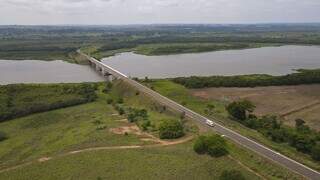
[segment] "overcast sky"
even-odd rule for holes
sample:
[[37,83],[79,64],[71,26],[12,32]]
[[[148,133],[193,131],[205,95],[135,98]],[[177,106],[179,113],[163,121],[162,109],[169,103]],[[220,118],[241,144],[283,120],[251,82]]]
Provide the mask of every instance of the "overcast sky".
[[320,0],[0,0],[0,24],[140,24],[163,23],[258,23],[281,22],[320,22]]

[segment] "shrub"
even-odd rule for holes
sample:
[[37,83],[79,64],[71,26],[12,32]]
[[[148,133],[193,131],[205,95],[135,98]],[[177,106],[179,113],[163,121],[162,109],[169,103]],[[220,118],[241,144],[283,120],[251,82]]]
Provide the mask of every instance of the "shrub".
[[199,137],[194,144],[193,148],[195,152],[196,152],[199,154],[204,154],[206,153],[214,157],[220,157],[225,155],[228,154],[227,146],[226,142],[221,136],[217,135],[210,135],[206,136],[199,136]]
[[147,110],[143,109],[137,109],[131,108],[129,111],[128,117],[127,117],[129,122],[135,122],[139,120],[139,119],[146,120],[148,119],[148,114]]
[[236,101],[229,104],[226,108],[226,109],[231,116],[239,120],[244,121],[247,117],[247,112],[252,112],[254,110],[255,106],[250,101],[246,100],[242,100],[240,101]]
[[142,124],[141,125],[142,128],[145,132],[151,124],[149,120],[144,120]]
[[241,172],[237,170],[227,170],[223,171],[219,179],[222,180],[245,180],[245,178]]
[[161,139],[173,139],[181,137],[184,135],[183,125],[182,125],[181,121],[177,120],[162,120],[162,121],[159,126],[159,135]]
[[198,154],[202,154],[206,153],[208,148],[207,145],[206,140],[206,136],[199,136],[197,140],[195,142],[193,147],[194,151],[198,153]]

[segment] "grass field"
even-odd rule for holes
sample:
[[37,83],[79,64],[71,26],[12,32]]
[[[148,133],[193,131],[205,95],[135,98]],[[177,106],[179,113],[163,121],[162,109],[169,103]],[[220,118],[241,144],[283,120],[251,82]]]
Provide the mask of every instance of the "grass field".
[[[237,156],[214,158],[204,155],[197,155],[193,151],[191,142],[173,146],[149,148],[135,149],[109,150],[99,150],[90,152],[82,153],[59,157],[45,162],[37,162],[30,165],[6,172],[0,174],[0,179],[67,179],[128,179],[130,176],[130,179],[218,179],[223,170],[230,169],[236,169],[242,172],[246,179],[260,179],[264,178],[275,179],[302,179],[300,177],[280,168],[277,169],[268,162],[253,155],[248,156],[239,149],[236,148],[232,150],[232,154],[237,154]],[[249,167],[241,163],[237,160],[239,155],[248,157],[252,167],[255,169],[250,171]]]
[[[249,151],[229,142],[230,157],[214,158],[204,155],[197,155],[192,148],[192,142],[177,141],[178,144],[160,144],[155,141],[144,141],[151,136],[141,132],[137,133],[129,131],[128,135],[115,133],[113,129],[129,127],[134,125],[127,122],[124,116],[119,116],[111,105],[107,104],[106,98],[122,96],[124,100],[124,105],[139,108],[146,108],[149,113],[149,117],[153,123],[165,118],[179,118],[173,112],[167,111],[163,113],[158,112],[156,103],[142,94],[137,95],[132,89],[122,82],[116,82],[108,95],[102,92],[104,85],[100,84],[98,90],[98,99],[94,102],[36,114],[0,123],[0,130],[7,134],[8,138],[0,143],[0,179],[126,179],[130,176],[130,179],[210,179],[219,177],[223,170],[230,169],[240,170],[247,179],[259,179],[263,178],[274,179],[300,179],[303,178]],[[192,122],[188,122],[189,130],[187,136],[195,135],[199,133]],[[157,133],[149,131],[151,135]],[[6,171],[2,170],[15,167]],[[99,146],[105,148],[99,150]]]
[[205,99],[210,100],[215,100],[223,102],[231,102],[235,100],[243,99],[247,99],[253,102],[256,107],[255,113],[260,116],[270,114],[278,115],[283,117],[284,123],[293,126],[295,125],[295,119],[300,118],[305,120],[308,125],[316,130],[320,130],[320,119],[318,118],[320,114],[319,108],[320,100],[320,85],[301,85],[297,86],[285,86],[267,87],[245,88],[216,88],[196,89],[192,90],[192,95]]
[[[214,100],[215,99],[209,100],[204,99],[192,95],[192,91],[187,89],[183,86],[168,80],[155,80],[148,84],[149,86],[153,88],[160,93],[176,101],[177,102],[186,106],[193,110],[210,118],[210,117],[216,119],[221,124],[234,130],[246,136],[270,147],[281,153],[286,155],[294,159],[315,169],[320,169],[320,165],[319,162],[314,161],[308,156],[302,153],[298,152],[293,148],[285,144],[274,143],[258,132],[254,130],[248,128],[242,125],[235,121],[229,119],[226,111],[224,107],[227,103],[226,101]],[[215,107],[212,113],[209,113],[206,111],[208,103],[214,105]]]

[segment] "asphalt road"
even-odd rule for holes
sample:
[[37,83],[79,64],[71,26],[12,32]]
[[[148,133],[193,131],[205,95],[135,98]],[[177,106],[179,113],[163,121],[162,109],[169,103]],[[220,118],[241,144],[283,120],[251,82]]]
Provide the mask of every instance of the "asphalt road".
[[[304,176],[309,179],[316,180],[320,180],[320,173],[308,167],[285,156],[258,143],[242,135],[223,126],[218,123],[214,122],[215,126],[211,128],[217,132],[223,135],[237,143],[248,148],[249,149],[287,168]],[[179,104],[167,98],[137,82],[131,79],[124,74],[106,65],[95,59],[83,54],[85,56],[93,63],[106,70],[115,77],[124,81],[130,84],[135,87],[140,91],[143,92],[153,98],[160,103],[172,109],[185,114],[186,116],[195,120],[199,121],[205,125],[207,118]],[[209,119],[214,120],[215,119]]]

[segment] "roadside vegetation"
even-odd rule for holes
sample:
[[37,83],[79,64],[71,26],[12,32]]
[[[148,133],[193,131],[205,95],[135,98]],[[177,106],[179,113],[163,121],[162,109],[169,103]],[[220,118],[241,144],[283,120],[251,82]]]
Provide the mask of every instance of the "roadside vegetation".
[[269,86],[293,85],[306,84],[313,84],[320,83],[320,69],[308,70],[303,69],[299,69],[296,73],[280,76],[264,75],[248,75],[226,76],[221,76],[199,77],[194,76],[192,77],[184,77],[174,78],[173,81],[177,83],[181,84],[188,88],[197,88],[220,87],[246,87]]
[[[287,156],[311,167],[315,169],[319,169],[319,162],[313,159],[310,155],[300,152],[296,148],[291,146],[287,143],[278,143],[273,141],[256,130],[251,128],[247,127],[239,122],[231,119],[226,107],[228,103],[221,101],[209,99],[205,99],[193,96],[190,90],[181,85],[169,80],[149,80],[146,85],[163,95],[205,116],[217,120],[221,124],[238,132],[243,135],[274,149],[279,152]],[[245,109],[249,111],[252,107],[250,105],[244,108],[250,107],[250,109]],[[239,110],[240,114],[241,114],[242,110]],[[315,145],[315,149],[319,148]]]
[[96,98],[95,90],[96,92],[96,84],[84,84],[69,84],[39,85],[34,85],[16,84],[10,85],[0,86],[0,121],[4,121],[19,117],[38,112],[42,112],[55,109],[76,105],[94,101]]
[[289,145],[293,147],[298,151],[303,153],[308,154],[316,161],[320,161],[320,151],[318,151],[320,147],[320,133],[314,130],[311,130],[309,126],[305,125],[305,122],[301,119],[296,119],[296,124],[295,128],[285,126],[278,120],[276,116],[267,115],[260,118],[253,114],[254,106],[251,102],[246,100],[239,101],[233,102],[226,106],[226,109],[233,119],[250,128],[256,130],[262,134],[269,139],[277,143],[284,143]]

